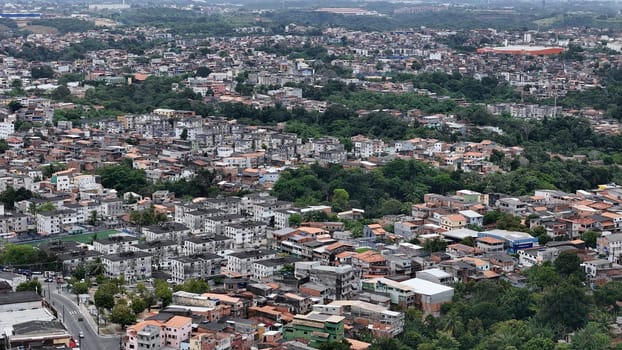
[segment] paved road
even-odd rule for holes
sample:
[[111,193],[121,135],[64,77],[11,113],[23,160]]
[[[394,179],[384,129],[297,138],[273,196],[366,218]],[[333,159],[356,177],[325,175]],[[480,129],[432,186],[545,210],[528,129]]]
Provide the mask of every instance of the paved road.
[[[101,336],[97,334],[97,330],[96,323],[92,319],[90,315],[83,313],[83,308],[78,307],[75,295],[66,295],[56,289],[56,283],[45,284],[43,287],[45,288],[46,298],[58,312],[58,317],[63,323],[68,330],[80,344],[80,350],[113,350],[120,349],[120,341],[118,336]],[[83,332],[84,338],[80,339],[78,335]],[[83,320],[79,321],[80,316]]]

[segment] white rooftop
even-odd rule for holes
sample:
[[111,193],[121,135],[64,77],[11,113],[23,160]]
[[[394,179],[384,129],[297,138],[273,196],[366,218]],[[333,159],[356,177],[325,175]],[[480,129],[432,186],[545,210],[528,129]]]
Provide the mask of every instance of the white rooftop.
[[44,308],[40,308],[36,309],[31,309],[15,311],[0,312],[0,330],[3,334],[1,336],[10,335],[13,333],[13,325],[21,323],[29,322],[34,321],[51,321],[55,319],[52,313],[48,309]]
[[464,211],[459,211],[459,215],[460,214],[468,218],[479,218],[484,216],[472,210],[462,210]]
[[478,237],[478,233],[477,231],[466,228],[461,228],[463,229],[457,229],[448,231],[443,233],[443,236],[461,240],[466,238],[469,237],[477,238]]
[[418,278],[413,278],[408,280],[399,283],[401,283],[414,290],[418,294],[429,295],[438,294],[446,292],[453,291],[453,288]]
[[438,278],[448,278],[452,276],[452,275],[438,268],[430,268],[432,269],[428,269],[420,271],[420,272],[424,272]]
[[513,231],[504,230],[498,229],[492,229],[494,230],[490,230],[483,232],[486,233],[495,235],[505,238],[503,239],[514,240],[529,238],[533,238],[534,237],[525,232]]

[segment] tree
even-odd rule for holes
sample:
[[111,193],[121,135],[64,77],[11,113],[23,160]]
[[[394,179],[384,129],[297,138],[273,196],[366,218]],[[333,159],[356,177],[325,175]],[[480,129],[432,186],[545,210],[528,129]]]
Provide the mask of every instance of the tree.
[[345,189],[340,188],[333,190],[332,201],[331,200],[333,210],[337,212],[341,212],[350,209],[349,201],[350,199],[349,193]]
[[136,316],[130,307],[126,305],[120,304],[116,304],[112,309],[110,316],[110,320],[115,323],[120,324],[123,329],[128,325],[132,324],[136,322]]
[[183,291],[187,292],[200,294],[205,293],[210,291],[209,284],[205,280],[199,279],[190,279],[181,284],[174,287],[175,291]]
[[186,139],[187,141],[188,136],[188,132],[187,128],[184,128],[181,133],[180,135],[180,139],[185,141]]
[[109,310],[113,308],[115,304],[114,299],[114,295],[116,291],[115,287],[110,283],[106,283],[105,285],[101,285],[95,293],[94,296],[94,302],[97,308],[104,308]]
[[92,212],[91,210],[88,221],[89,224],[94,226],[97,225],[98,221],[98,212],[95,210],[93,210]]
[[62,85],[60,86],[54,90],[52,92],[50,96],[53,100],[64,100],[70,96],[71,92],[66,86]]
[[8,142],[4,139],[0,139],[0,154],[2,154],[6,152],[9,148]]
[[589,304],[589,300],[583,288],[567,281],[563,281],[552,286],[550,290],[544,294],[540,303],[537,318],[555,330],[558,335],[564,335],[568,332],[578,329],[586,325],[588,318]]
[[164,307],[170,304],[172,300],[172,291],[168,284],[165,281],[161,280],[155,280],[155,297],[162,303],[162,307]]
[[198,67],[196,71],[196,75],[200,77],[207,77],[211,74],[212,70],[210,68],[203,66],[199,67]]
[[17,93],[22,93],[23,91],[23,81],[20,79],[14,79],[11,83],[11,88]]
[[74,282],[72,285],[72,289],[74,293],[75,294],[79,295],[80,294],[84,294],[88,292],[89,287],[89,283],[85,282]]
[[293,214],[289,216],[288,221],[288,225],[291,227],[296,227],[300,226],[301,222],[302,222],[302,218],[300,214]]
[[50,202],[45,202],[47,203],[42,204],[36,208],[36,212],[40,213],[43,212],[48,212],[53,211],[57,209],[55,205],[54,204]]
[[596,304],[603,307],[607,310],[619,311],[621,309],[617,302],[622,300],[622,282],[617,281],[613,281],[601,286],[597,287],[594,291],[594,300]]
[[42,287],[40,282],[36,279],[32,279],[32,280],[20,283],[16,288],[17,293],[18,292],[23,291],[35,291],[37,294],[42,295]]
[[345,339],[340,340],[342,341],[331,341],[322,343],[319,347],[319,350],[350,350],[351,348],[350,343]]
[[530,268],[526,271],[527,281],[528,285],[533,288],[537,290],[543,290],[550,286],[553,286],[560,282],[560,277],[550,262],[546,262],[540,265],[535,265]]
[[34,79],[49,78],[53,78],[55,73],[53,69],[49,66],[43,66],[39,67],[35,67],[31,68],[31,77]]
[[592,248],[596,248],[597,238],[601,236],[600,232],[595,231],[591,230],[588,230],[583,233],[581,237],[583,241],[585,241],[586,246]]
[[13,100],[8,103],[7,107],[9,111],[9,113],[14,113],[22,108],[23,108],[23,106],[19,101]]
[[131,308],[134,313],[137,314],[141,313],[148,305],[143,297],[138,295],[135,295],[131,300]]
[[130,161],[124,161],[119,164],[101,167],[96,172],[101,178],[101,184],[107,188],[113,188],[121,193],[130,192],[142,193],[145,192],[145,187],[149,184],[144,170],[136,169],[133,168]]
[[42,269],[46,269],[50,267],[49,265],[56,265],[57,260],[54,256],[50,256],[44,251],[30,246],[24,245],[6,244],[4,248],[0,253],[0,264],[7,266],[28,266],[32,268]]
[[545,350],[554,349],[555,347],[555,343],[550,339],[542,337],[537,337],[529,339],[521,348],[523,350]]
[[575,276],[581,279],[583,278],[583,272],[580,265],[581,264],[581,260],[576,254],[565,251],[559,254],[559,255],[554,262],[555,269],[563,279],[571,276]]
[[445,250],[447,246],[447,242],[441,239],[436,238],[431,240],[429,239],[424,242],[424,250],[425,250],[430,253],[435,252],[443,251]]
[[611,337],[597,323],[589,322],[586,327],[576,332],[572,339],[571,345],[573,350],[596,350],[607,349],[611,343]]

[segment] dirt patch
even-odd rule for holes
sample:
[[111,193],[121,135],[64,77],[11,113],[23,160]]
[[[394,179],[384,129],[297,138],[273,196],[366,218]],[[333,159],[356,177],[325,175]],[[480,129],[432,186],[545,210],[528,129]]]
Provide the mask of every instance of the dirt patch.
[[29,25],[23,28],[23,29],[31,32],[35,34],[57,34],[58,32],[59,31],[55,28],[46,26],[36,25]]

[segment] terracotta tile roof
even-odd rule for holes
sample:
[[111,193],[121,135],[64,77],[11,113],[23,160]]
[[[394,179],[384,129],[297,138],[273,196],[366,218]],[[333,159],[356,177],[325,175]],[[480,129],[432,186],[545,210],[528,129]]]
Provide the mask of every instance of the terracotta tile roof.
[[174,316],[166,322],[165,323],[166,327],[177,328],[181,328],[190,324],[192,324],[192,319],[188,317],[178,316]]

